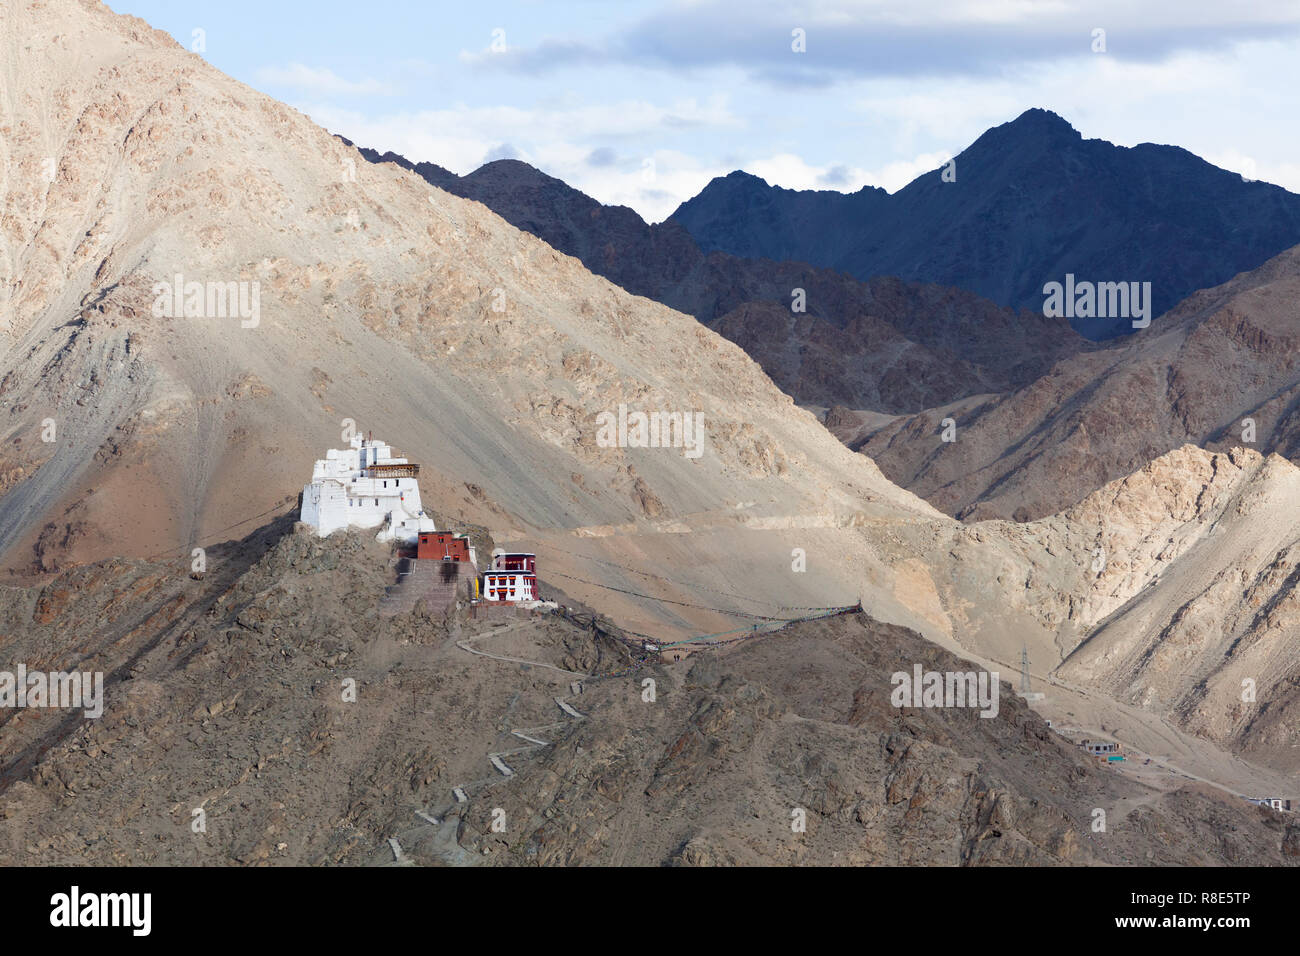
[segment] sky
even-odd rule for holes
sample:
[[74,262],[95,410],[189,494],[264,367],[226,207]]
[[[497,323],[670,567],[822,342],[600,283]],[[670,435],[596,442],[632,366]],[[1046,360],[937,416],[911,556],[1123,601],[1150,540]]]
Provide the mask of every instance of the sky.
[[357,143],[466,174],[491,159],[520,158],[607,204],[629,205],[649,221],[661,221],[714,178],[740,168],[786,188],[854,191],[870,184],[894,191],[955,155],[985,131],[1037,106],[1059,113],[1085,136],[1130,146],[1145,142],[1179,145],[1224,168],[1300,192],[1300,129],[1295,98],[1300,85],[1300,0],[809,0],[514,0],[368,0],[364,3],[323,0],[108,0],[111,9],[143,18],[233,77],[306,113],[320,125]]

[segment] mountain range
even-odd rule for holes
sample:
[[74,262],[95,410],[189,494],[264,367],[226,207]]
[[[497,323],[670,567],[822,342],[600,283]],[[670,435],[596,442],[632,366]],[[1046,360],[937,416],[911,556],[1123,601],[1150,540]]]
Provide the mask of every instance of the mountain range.
[[[906,412],[1027,384],[1051,367],[1053,362],[1089,347],[1062,319],[1046,318],[1039,312],[1002,308],[981,297],[959,289],[879,277],[864,282],[830,269],[706,252],[673,220],[649,225],[628,207],[610,207],[518,160],[495,160],[461,178],[431,163],[412,163],[401,155],[361,149],[371,162],[392,163],[414,172],[438,188],[481,203],[518,228],[529,232],[630,292],[690,314],[746,350],[783,390],[802,404]],[[795,290],[801,290],[801,311],[795,311]]]
[[[1241,441],[1243,419],[1255,423],[1250,446],[1300,461],[1300,436],[1293,434],[1294,345],[1290,330],[1297,253],[1292,248],[1219,286],[1222,263],[1178,281],[1189,291],[1152,329],[1097,347],[1029,308],[1016,313],[958,289],[879,276],[863,282],[832,269],[814,269],[774,258],[799,256],[795,248],[734,244],[732,252],[704,251],[710,243],[682,234],[688,210],[722,182],[760,182],[741,172],[716,182],[665,222],[652,226],[626,207],[608,207],[519,160],[496,160],[461,178],[438,166],[362,149],[368,160],[401,164],[443,189],[478,201],[628,290],[689,313],[744,348],[800,404],[832,408],[827,427],[875,460],[890,479],[960,518],[1037,518],[1065,509],[1095,489],[1186,443],[1224,450]],[[982,137],[959,157],[989,164],[996,146],[1013,166],[1051,147],[1063,149],[1072,174],[1042,178],[1076,185],[1086,170],[1130,185],[1164,176],[1204,177],[1231,196],[1215,208],[1216,224],[1183,216],[1185,206],[1153,193],[1145,224],[1180,249],[1204,243],[1233,216],[1276,222],[1296,197],[1276,187],[1264,188],[1266,214],[1255,207],[1256,187],[1175,148],[1123,148],[1083,139],[1055,114],[1033,110]],[[809,237],[803,223],[818,222],[825,237],[853,229],[835,218],[843,194],[772,190],[770,202],[732,201],[791,242]],[[1229,229],[1251,236],[1247,248],[1258,251],[1285,241],[1263,224]],[[808,313],[791,312],[788,289],[807,292]],[[942,419],[958,422],[958,442],[939,442]],[[919,180],[897,196],[930,195]],[[997,173],[1004,185],[1022,174],[1017,166]],[[1065,202],[1040,190],[1034,205]],[[756,243],[764,230],[738,230]],[[1168,385],[1155,384],[1167,365],[1171,370]],[[928,406],[912,415],[898,414],[920,402]]]
[[[1297,366],[1296,304],[1300,289],[1300,249],[1292,249],[1223,285],[1195,293],[1167,314],[1161,325],[1106,348],[1062,360],[1047,375],[1020,389],[881,423],[872,416],[842,415],[841,435],[860,435],[864,419],[876,424],[850,443],[872,457],[891,479],[925,497],[938,508],[968,519],[1041,517],[1071,505],[1102,484],[1140,468],[1143,463],[1188,443],[1211,449],[1252,448],[1300,462],[1300,370]],[[940,421],[951,415],[956,423],[956,441],[939,441]]]
[[[1042,312],[1045,285],[1071,275],[1090,282],[1150,282],[1154,318],[1197,290],[1219,284],[1300,243],[1300,195],[1223,170],[1178,147],[1145,143],[1129,148],[1083,137],[1058,114],[1033,108],[1012,121],[987,131],[957,156],[947,182],[941,168],[922,175],[894,194],[867,187],[853,194],[782,189],[741,171],[716,179],[672,214],[706,251],[802,262],[839,270],[862,279],[884,275],[966,289],[1004,306]],[[1130,317],[1098,317],[1073,319],[1074,328],[1094,341],[1133,332]]]
[[[9,54],[0,73],[0,422],[0,638],[35,666],[77,665],[107,674],[104,723],[6,717],[0,817],[13,822],[6,860],[28,852],[27,832],[67,861],[260,862],[281,851],[302,862],[367,862],[417,806],[477,772],[502,735],[554,720],[561,688],[591,677],[593,723],[559,728],[509,797],[510,816],[530,823],[498,844],[465,812],[453,829],[416,832],[422,861],[607,862],[674,862],[831,862],[851,840],[850,862],[1226,862],[1255,852],[1275,863],[1300,857],[1296,829],[1236,798],[1285,787],[1297,768],[1300,659],[1291,591],[1298,554],[1286,518],[1300,503],[1300,468],[1231,440],[1227,424],[1246,409],[1277,448],[1289,441],[1291,257],[1191,296],[1161,323],[1124,342],[1090,345],[1059,320],[994,304],[970,291],[705,251],[679,224],[648,225],[516,164],[493,164],[462,180],[400,162],[374,162],[294,110],[229,78],[145,22],[76,0],[0,7]],[[483,526],[498,545],[536,552],[543,586],[627,632],[657,641],[724,637],[682,661],[654,658],[666,706],[647,722],[632,653],[558,617],[520,628],[518,653],[480,662],[457,642],[490,630],[466,616],[377,618],[393,555],[366,534],[316,540],[291,520],[314,461],[353,431],[373,431],[419,463],[422,498],[443,524]],[[1024,654],[1058,733],[1018,699],[993,723],[969,714],[911,714],[883,702],[891,670],[922,662],[1014,672]],[[702,415],[704,453],[601,442],[597,421],[621,407]],[[255,822],[204,848],[169,841],[187,801],[255,807]],[[1119,736],[1156,765],[1121,781],[1087,762],[1063,731]],[[807,851],[771,843],[770,814],[805,801],[827,827]],[[1096,799],[1121,801],[1134,829],[1108,841],[1084,836]],[[373,707],[343,710],[331,688],[354,668]],[[846,446],[806,407],[837,402],[831,419],[883,462]],[[847,613],[763,637],[757,627],[831,609]],[[435,721],[409,720],[411,690],[427,692]],[[1091,471],[1079,465],[1091,435],[1108,436]],[[940,439],[943,402],[956,422],[954,442]],[[793,288],[806,290],[809,313],[789,312]],[[1243,675],[1258,685],[1253,707],[1238,696]],[[899,473],[942,507],[889,479]]]

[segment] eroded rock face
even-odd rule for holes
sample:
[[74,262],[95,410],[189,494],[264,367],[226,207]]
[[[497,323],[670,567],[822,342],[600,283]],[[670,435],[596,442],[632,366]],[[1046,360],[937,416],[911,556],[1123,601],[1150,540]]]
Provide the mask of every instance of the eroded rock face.
[[1151,460],[1188,443],[1224,452],[1238,446],[1295,459],[1300,448],[1300,421],[1291,411],[1300,393],[1300,339],[1295,332],[1295,301],[1300,295],[1300,250],[1293,249],[1217,288],[1194,294],[1154,325],[1109,348],[1064,359],[1031,384],[1011,392],[974,399],[956,411],[957,441],[940,442],[940,420],[950,411],[937,409],[887,422],[856,447],[875,459],[889,478],[924,497],[941,510],[970,521],[996,517],[1026,521],[1066,509],[1106,483],[1135,472]]
[[1300,542],[1291,517],[1300,501],[1300,469],[1280,458],[1237,449],[1219,454],[1187,446],[1157,459],[1131,477],[1110,484],[1064,514],[1035,524],[1047,535],[1093,532],[1094,552],[1104,556],[1076,608],[1088,638],[1059,667],[1060,676],[1094,686],[1131,703],[1170,715],[1199,736],[1293,765],[1297,735],[1295,715],[1300,652],[1293,638],[1300,607],[1293,594],[1299,574]]

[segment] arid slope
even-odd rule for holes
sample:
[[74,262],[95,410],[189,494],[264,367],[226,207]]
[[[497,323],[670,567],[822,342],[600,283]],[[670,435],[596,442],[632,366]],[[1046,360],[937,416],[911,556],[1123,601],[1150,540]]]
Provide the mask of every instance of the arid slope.
[[[283,518],[236,544],[214,550],[215,570],[196,581],[166,563],[115,560],[66,571],[41,587],[0,589],[0,642],[35,665],[55,667],[69,660],[108,674],[103,718],[84,722],[77,713],[5,711],[0,769],[0,862],[7,864],[387,865],[778,864],[842,865],[1293,864],[1300,860],[1300,825],[1196,783],[1161,792],[1135,783],[1085,757],[1002,687],[998,713],[891,706],[891,672],[971,668],[913,633],[857,614],[802,625],[670,665],[552,617],[519,618],[504,627],[454,614],[375,617],[386,574],[385,549],[356,531],[320,541]],[[535,662],[526,666],[472,654],[465,647]],[[1107,810],[1107,832],[1092,832],[1095,808]],[[558,696],[584,716],[574,719],[555,705]],[[512,776],[492,767],[488,754],[497,754]],[[644,699],[646,678],[655,682],[654,700]]]
[[[855,445],[876,460],[886,475],[946,512],[969,519],[992,517],[1032,519],[1065,509],[1108,482],[1132,473],[1154,458],[1187,443],[1222,451],[1238,445],[1300,461],[1300,338],[1295,330],[1300,296],[1300,251],[1297,247],[1222,286],[1195,293],[1157,323],[1117,346],[1064,359],[1031,385],[1009,393],[974,399],[957,409],[937,409],[892,420]],[[956,420],[956,442],[941,442],[941,419],[950,415]]]

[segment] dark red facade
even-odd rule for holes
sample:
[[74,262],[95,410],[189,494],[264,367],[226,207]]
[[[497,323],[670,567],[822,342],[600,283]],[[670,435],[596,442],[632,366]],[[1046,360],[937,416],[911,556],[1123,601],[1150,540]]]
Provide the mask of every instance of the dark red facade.
[[440,531],[438,532],[420,532],[418,536],[417,551],[417,559],[448,560],[470,562],[469,543],[467,538],[457,536],[451,532]]

